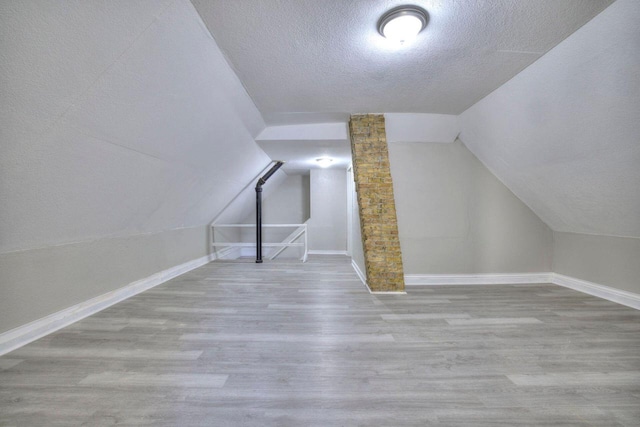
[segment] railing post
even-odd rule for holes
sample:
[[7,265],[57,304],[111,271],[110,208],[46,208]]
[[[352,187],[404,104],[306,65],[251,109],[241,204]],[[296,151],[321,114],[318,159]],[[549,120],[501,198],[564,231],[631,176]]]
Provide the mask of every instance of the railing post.
[[262,187],[256,187],[255,192],[256,190],[256,263],[263,263],[262,256],[262,208],[261,203]]
[[257,183],[255,188],[256,194],[256,263],[262,263],[262,217],[261,219],[262,209],[261,202],[262,200],[261,195],[262,191],[262,187],[266,182],[284,163],[283,161],[276,161],[276,162],[267,173],[260,178]]

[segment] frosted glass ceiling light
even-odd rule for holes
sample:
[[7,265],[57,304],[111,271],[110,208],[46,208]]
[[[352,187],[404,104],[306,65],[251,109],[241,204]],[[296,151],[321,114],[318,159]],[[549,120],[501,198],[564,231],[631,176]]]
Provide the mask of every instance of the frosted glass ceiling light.
[[324,168],[328,167],[333,163],[333,159],[328,157],[323,157],[321,158],[317,158],[316,161],[319,166]]
[[410,5],[406,5],[391,9],[382,16],[378,22],[378,32],[388,40],[402,44],[413,39],[426,27],[428,20],[428,13],[423,9],[419,7]]

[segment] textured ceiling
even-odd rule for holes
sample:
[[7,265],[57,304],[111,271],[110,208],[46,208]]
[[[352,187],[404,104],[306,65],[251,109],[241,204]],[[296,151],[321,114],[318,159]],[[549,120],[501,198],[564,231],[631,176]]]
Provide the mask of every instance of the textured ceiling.
[[106,2],[31,0],[27,1],[0,2],[0,202],[0,253],[106,237],[130,235],[207,224],[270,160],[252,139],[264,128],[263,120],[188,0]]
[[386,10],[405,2],[401,0],[233,0],[191,0],[269,125],[283,124],[289,116],[280,113],[315,113],[414,112],[459,114],[522,70],[605,8],[613,0],[494,0],[490,1],[418,0],[410,2],[422,6],[431,13],[428,27],[409,48],[394,48],[376,32],[376,21]]
[[321,168],[315,160],[325,156],[334,160],[330,167],[346,169],[351,162],[351,151],[348,133],[347,124],[343,123],[331,123],[277,126],[266,127],[256,139],[258,144],[271,159],[286,161],[283,170],[288,174],[309,174],[309,169]]
[[517,76],[461,115],[462,130],[460,138],[481,161],[554,230],[580,233],[640,237],[640,26],[640,2],[636,0],[618,0],[602,13]]

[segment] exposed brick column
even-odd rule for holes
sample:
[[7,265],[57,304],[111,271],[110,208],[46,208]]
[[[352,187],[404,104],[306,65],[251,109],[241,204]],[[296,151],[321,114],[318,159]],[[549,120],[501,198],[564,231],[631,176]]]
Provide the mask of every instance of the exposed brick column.
[[357,194],[368,287],[373,291],[404,291],[404,278],[400,244],[398,234],[394,195],[388,155],[384,115],[351,115],[350,128],[353,168]]

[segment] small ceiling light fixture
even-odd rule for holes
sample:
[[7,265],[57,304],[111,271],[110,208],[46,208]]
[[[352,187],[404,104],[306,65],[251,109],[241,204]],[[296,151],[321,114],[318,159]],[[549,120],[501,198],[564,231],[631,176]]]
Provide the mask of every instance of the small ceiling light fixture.
[[378,21],[378,32],[384,37],[392,41],[402,44],[413,39],[426,27],[429,17],[427,11],[418,6],[408,5],[404,5],[392,9],[385,13]]
[[315,159],[319,166],[324,168],[328,167],[333,163],[333,159],[328,157],[323,157]]

